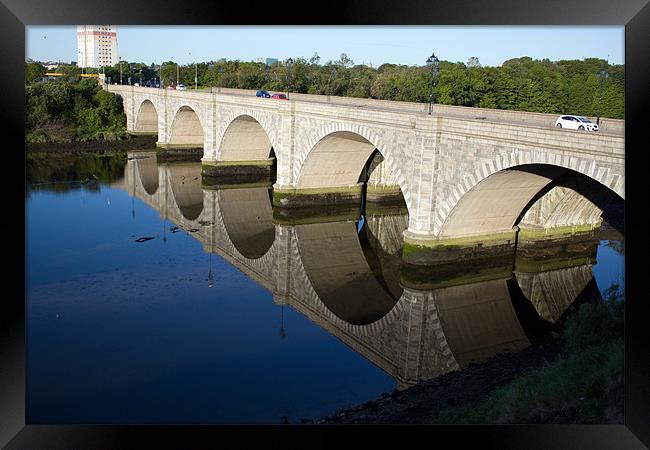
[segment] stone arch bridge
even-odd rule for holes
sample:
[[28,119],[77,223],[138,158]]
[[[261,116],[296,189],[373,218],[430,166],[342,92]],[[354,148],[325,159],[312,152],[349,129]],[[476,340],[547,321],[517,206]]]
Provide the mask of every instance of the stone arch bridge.
[[[554,128],[554,115],[436,105],[429,116],[425,104],[293,94],[290,101],[257,98],[252,91],[218,89],[193,91],[178,91],[139,87],[110,85],[105,88],[123,98],[129,132],[157,134],[159,147],[202,148],[204,173],[231,167],[275,167],[277,173],[273,190],[274,204],[280,207],[317,203],[321,201],[350,201],[360,198],[363,182],[379,194],[401,192],[409,213],[408,229],[404,233],[405,243],[431,247],[492,242],[496,245],[511,241],[522,227],[531,230],[530,235],[574,232],[582,227],[592,228],[599,223],[603,205],[613,198],[625,199],[625,186],[623,122],[608,119],[601,122],[601,132],[591,133]],[[361,175],[369,166],[370,157],[378,152],[381,156],[379,167],[365,181]]]
[[393,377],[401,388],[463,367],[501,351],[516,351],[531,345],[530,325],[513,305],[515,292],[521,292],[542,320],[554,323],[580,295],[594,285],[592,267],[595,256],[595,245],[559,266],[546,259],[542,264],[519,263],[468,278],[465,273],[432,286],[407,286],[390,273],[401,256],[402,231],[407,227],[407,215],[367,217],[367,231],[379,253],[388,255],[380,261],[370,259],[362,248],[355,221],[342,220],[298,225],[282,225],[274,222],[269,188],[205,189],[201,186],[201,166],[195,163],[157,164],[154,154],[133,153],[128,160],[120,187],[158,212],[162,218],[176,225],[199,241],[206,252],[218,255],[273,294],[274,303],[290,306],[349,346]]

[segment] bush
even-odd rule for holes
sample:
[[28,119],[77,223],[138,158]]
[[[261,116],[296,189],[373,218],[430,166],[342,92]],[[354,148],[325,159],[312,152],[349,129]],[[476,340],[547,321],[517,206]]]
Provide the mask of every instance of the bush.
[[117,96],[101,89],[94,80],[86,79],[77,82],[73,82],[62,80],[57,80],[46,83],[28,85],[26,89],[27,116],[26,127],[26,141],[31,142],[61,142],[84,141],[101,139],[115,140],[126,132],[126,117],[123,111],[123,104]]
[[617,338],[622,338],[624,333],[624,294],[619,285],[615,284],[605,291],[605,301],[594,304],[584,304],[571,316],[567,320],[564,326],[564,331],[566,342],[566,353],[573,354],[581,351],[590,346],[603,344]]

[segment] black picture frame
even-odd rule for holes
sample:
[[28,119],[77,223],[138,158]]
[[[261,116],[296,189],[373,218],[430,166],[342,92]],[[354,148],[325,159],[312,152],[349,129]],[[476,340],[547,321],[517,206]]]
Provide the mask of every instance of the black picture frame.
[[[485,2],[462,0],[454,2],[432,1],[367,2],[351,1],[321,2],[316,9],[305,3],[304,9],[288,4],[236,2],[184,4],[168,0],[151,2],[50,0],[0,0],[0,52],[4,66],[0,76],[0,119],[4,129],[3,173],[2,178],[6,212],[0,228],[7,239],[16,245],[4,254],[3,287],[17,288],[3,296],[0,317],[0,445],[8,449],[171,448],[209,447],[221,446],[235,438],[237,447],[260,445],[279,447],[295,442],[308,447],[337,446],[348,442],[350,436],[361,439],[367,444],[386,442],[389,437],[402,445],[440,445],[440,438],[461,449],[467,443],[503,449],[583,449],[641,449],[650,446],[650,415],[648,411],[650,371],[644,319],[648,316],[643,291],[641,265],[644,246],[643,194],[649,190],[643,186],[648,101],[650,97],[650,6],[646,0],[571,2],[559,0],[535,1],[498,0]],[[127,25],[416,25],[614,25],[625,27],[626,103],[626,237],[627,241],[625,262],[626,306],[625,425],[523,425],[501,426],[274,426],[210,426],[36,425],[25,423],[25,226],[25,199],[17,186],[25,186],[24,134],[25,116],[24,66],[26,25],[71,25],[100,22]]]

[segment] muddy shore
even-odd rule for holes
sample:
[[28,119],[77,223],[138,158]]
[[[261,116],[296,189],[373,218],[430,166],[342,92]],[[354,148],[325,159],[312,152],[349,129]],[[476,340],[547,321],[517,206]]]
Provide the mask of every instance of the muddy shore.
[[460,371],[451,372],[431,380],[425,381],[405,390],[382,394],[382,398],[367,402],[359,406],[338,411],[330,416],[308,422],[315,424],[422,424],[431,423],[431,418],[439,412],[451,407],[476,404],[485,398],[496,389],[506,385],[514,379],[530,370],[552,362],[561,351],[563,343],[560,339],[551,339],[543,345],[526,349],[520,352],[499,354],[480,364],[472,364]]

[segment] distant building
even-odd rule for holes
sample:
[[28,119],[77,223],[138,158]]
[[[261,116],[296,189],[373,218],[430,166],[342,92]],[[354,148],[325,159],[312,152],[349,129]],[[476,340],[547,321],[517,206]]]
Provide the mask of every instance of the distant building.
[[262,57],[254,59],[254,62],[263,63],[270,66],[278,62],[278,59],[276,58],[271,58]]
[[105,66],[112,66],[118,63],[119,59],[117,45],[117,30],[115,26],[109,25],[78,25],[77,30],[78,66],[82,68],[97,68]]

